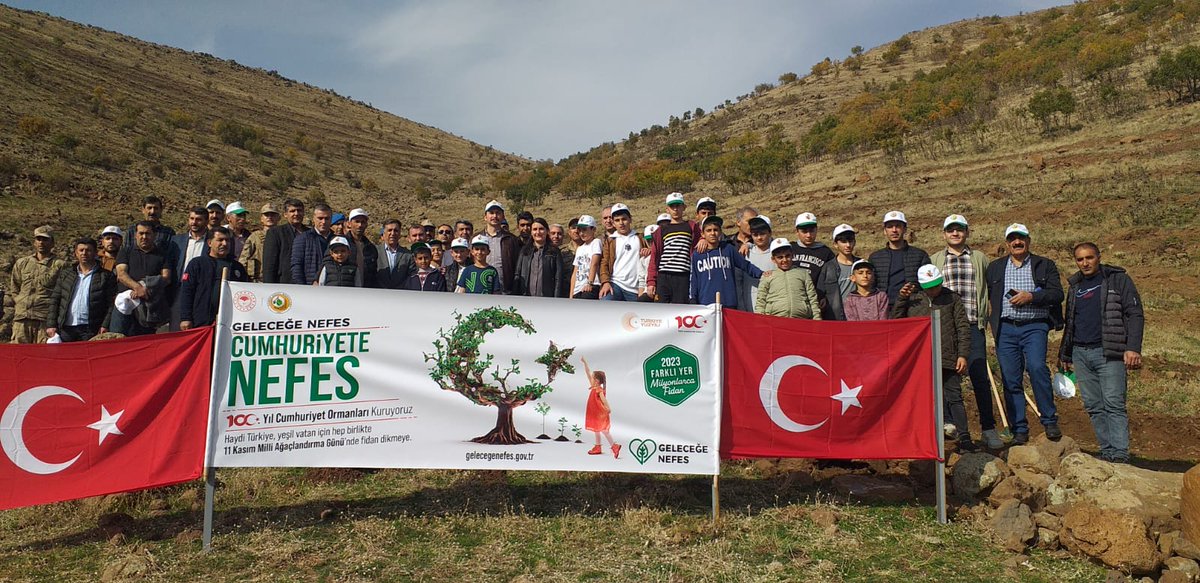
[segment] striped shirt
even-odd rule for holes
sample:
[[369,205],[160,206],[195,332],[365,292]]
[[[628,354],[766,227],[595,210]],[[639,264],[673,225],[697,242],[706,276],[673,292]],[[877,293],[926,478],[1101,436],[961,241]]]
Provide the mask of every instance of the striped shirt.
[[693,244],[691,224],[684,222],[677,224],[671,224],[661,227],[664,248],[657,264],[658,272],[664,272],[682,274],[689,274],[691,270],[691,253]]
[[[1034,292],[1039,291],[1034,282],[1033,278],[1032,263],[1028,257],[1020,266],[1015,265],[1010,257],[1006,262],[1004,281],[1004,288],[1006,293],[1010,290]],[[1042,307],[1036,307],[1031,304],[1027,304],[1020,306],[1013,306],[1006,297],[1001,303],[1001,318],[1021,323],[1037,320],[1045,320],[1049,318],[1049,313],[1047,309]]]
[[972,252],[969,247],[964,247],[962,254],[955,254],[949,247],[946,251],[945,265],[943,270],[945,287],[959,294],[969,321],[973,325],[978,323],[977,286],[975,269],[970,260]]

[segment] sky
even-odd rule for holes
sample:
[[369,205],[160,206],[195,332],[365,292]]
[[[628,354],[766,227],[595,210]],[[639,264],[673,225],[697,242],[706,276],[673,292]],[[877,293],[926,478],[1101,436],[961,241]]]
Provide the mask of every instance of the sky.
[[904,33],[967,18],[1028,12],[1060,4],[1066,0],[675,0],[449,0],[424,2],[367,0],[332,2],[317,0],[108,0],[101,2],[70,0],[3,0],[13,7],[44,12],[154,42],[231,59],[361,100],[383,110],[502,150],[535,159],[557,159],[627,135],[699,107],[707,111],[789,71],[802,75],[823,58],[843,59],[854,45],[870,48],[890,42]]

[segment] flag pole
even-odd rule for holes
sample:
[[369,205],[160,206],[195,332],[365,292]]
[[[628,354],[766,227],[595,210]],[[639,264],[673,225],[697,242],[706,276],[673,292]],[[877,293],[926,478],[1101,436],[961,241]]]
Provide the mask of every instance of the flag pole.
[[[712,478],[711,496],[712,520],[715,526],[720,519],[719,482],[721,464],[720,457],[718,452],[715,472]],[[716,396],[717,420],[721,420],[724,382],[723,347],[721,342],[717,342],[717,360],[715,364],[719,371]],[[718,339],[722,337],[723,331],[721,300],[721,295],[718,291],[715,296],[717,328]],[[716,446],[719,452],[720,445],[718,442]]]
[[220,354],[222,331],[226,329],[222,320],[227,293],[229,267],[224,267],[221,276],[220,297],[215,322],[214,344],[210,390],[210,411],[208,427],[206,434],[206,446],[204,475],[205,485],[205,496],[203,508],[202,545],[203,552],[207,553],[211,551],[211,546],[216,478],[216,469],[213,465],[212,436],[214,416],[213,412],[212,397],[216,392],[217,373]]
[[932,358],[934,386],[934,404],[936,424],[935,430],[938,446],[938,455],[935,466],[935,478],[937,521],[941,524],[947,524],[945,469],[945,435],[942,428],[944,424],[943,401],[942,363],[941,350],[942,346],[941,329],[941,315],[939,310],[933,310],[931,319],[932,333]]

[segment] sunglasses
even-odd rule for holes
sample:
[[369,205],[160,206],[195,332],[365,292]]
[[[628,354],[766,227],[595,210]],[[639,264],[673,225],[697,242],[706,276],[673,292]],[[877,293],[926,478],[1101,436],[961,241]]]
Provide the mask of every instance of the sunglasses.
[[448,235],[452,234],[452,231],[448,230],[439,230],[437,233],[440,235]]

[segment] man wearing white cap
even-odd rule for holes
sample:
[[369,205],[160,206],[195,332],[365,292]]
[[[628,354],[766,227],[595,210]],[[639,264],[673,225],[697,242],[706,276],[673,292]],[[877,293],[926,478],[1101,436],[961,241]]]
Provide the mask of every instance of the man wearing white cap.
[[823,293],[824,302],[822,309],[823,318],[829,320],[846,320],[844,301],[856,287],[852,277],[854,263],[860,259],[854,253],[856,246],[856,232],[851,225],[842,223],[833,229],[833,238],[836,254],[832,260],[825,262],[818,280]]
[[116,259],[123,245],[124,233],[117,225],[110,225],[102,229],[98,244],[97,259],[101,267],[106,270],[115,273]]
[[918,269],[917,279],[920,289],[903,288],[890,314],[891,318],[923,317],[930,316],[936,309],[940,314],[942,382],[944,406],[950,411],[950,420],[955,426],[959,452],[977,451],[977,447],[971,438],[961,392],[961,375],[967,371],[967,357],[970,351],[970,325],[961,300],[957,294],[943,285],[944,277],[940,270],[932,264],[925,264]]
[[1004,446],[995,427],[994,407],[991,392],[991,385],[987,368],[985,333],[989,312],[985,274],[990,259],[981,251],[972,249],[968,244],[969,226],[965,216],[953,213],[944,219],[942,232],[947,246],[931,256],[931,263],[941,269],[945,279],[944,285],[959,295],[971,326],[971,351],[968,357],[968,371],[976,401],[983,437],[989,449],[999,449]]
[[247,241],[251,233],[248,228],[246,219],[248,212],[240,202],[236,201],[229,204],[225,210],[225,217],[228,222],[227,227],[233,236],[231,250],[229,257],[240,262]]
[[1005,237],[1009,255],[992,261],[986,270],[991,324],[996,343],[996,353],[1001,369],[1006,409],[1015,444],[1028,443],[1029,429],[1026,418],[1023,376],[1027,372],[1047,438],[1057,441],[1061,436],[1046,357],[1048,330],[1063,328],[1062,304],[1064,293],[1057,268],[1053,260],[1030,253],[1030,232],[1024,224],[1015,223],[1006,228]]
[[355,208],[349,212],[344,235],[349,243],[353,261],[362,275],[363,283],[362,287],[372,288],[376,287],[376,276],[379,257],[377,246],[369,241],[366,234],[369,220],[369,214],[362,208]]
[[221,226],[226,214],[226,206],[218,199],[213,199],[206,203],[205,208],[208,216],[207,225],[209,229],[212,229]]
[[631,212],[625,204],[616,203],[609,209],[610,221],[614,228],[614,232],[606,236],[601,243],[600,276],[601,287],[599,295],[600,299],[616,301],[638,301],[638,273],[642,249],[650,247],[641,234],[633,230]]
[[876,287],[887,294],[890,309],[894,304],[902,288],[908,287],[910,293],[917,288],[917,270],[923,265],[930,263],[930,256],[923,250],[909,245],[905,237],[907,230],[907,221],[904,213],[897,210],[886,212],[883,218],[884,233],[887,241],[886,247],[874,252],[869,256],[869,261],[875,267]]
[[[663,225],[655,232],[651,247],[651,258],[648,268],[646,293],[651,297],[657,297],[659,302],[684,304],[689,303],[691,264],[691,258],[693,247],[700,238],[698,223],[684,219],[685,205],[683,194],[676,192],[666,195],[666,201],[670,222]],[[701,199],[703,206],[697,204],[698,214],[702,207],[706,213],[715,209],[715,201]]]
[[485,233],[488,239],[490,249],[487,259],[488,264],[495,268],[499,276],[493,293],[500,294],[508,294],[511,290],[520,247],[519,240],[503,227],[505,216],[505,210],[502,204],[496,200],[491,200],[485,206]]

